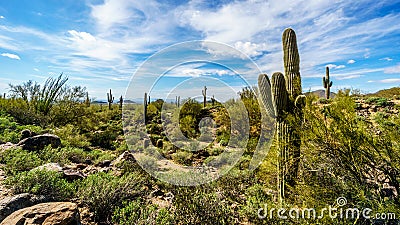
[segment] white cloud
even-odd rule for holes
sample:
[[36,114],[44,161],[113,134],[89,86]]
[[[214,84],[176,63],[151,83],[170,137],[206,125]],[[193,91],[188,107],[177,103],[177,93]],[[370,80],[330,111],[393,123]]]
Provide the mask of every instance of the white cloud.
[[385,68],[384,73],[389,74],[400,74],[400,64],[399,64],[396,66]]
[[5,17],[4,16],[0,16],[0,19],[5,19]]
[[334,77],[338,80],[342,80],[353,79],[361,77],[361,75],[357,74],[355,75],[340,76]]
[[400,79],[398,78],[388,78],[390,79],[376,80],[370,80],[367,82],[372,83],[395,83],[400,82]]
[[41,71],[37,68],[32,69],[37,72]]
[[348,60],[347,64],[354,64],[356,61],[352,59]]
[[337,65],[333,64],[329,64],[325,66],[328,67],[331,69],[341,69],[347,67],[344,65]]
[[384,61],[392,61],[393,59],[389,57],[384,57],[386,58],[382,58],[379,60]]
[[1,56],[11,58],[9,59],[13,59],[20,60],[21,59],[18,55],[9,53],[2,53]]
[[266,45],[264,44],[257,44],[249,42],[243,42],[239,41],[234,44],[234,46],[235,48],[242,52],[250,57],[258,56],[259,55],[263,54],[263,52],[266,48]]

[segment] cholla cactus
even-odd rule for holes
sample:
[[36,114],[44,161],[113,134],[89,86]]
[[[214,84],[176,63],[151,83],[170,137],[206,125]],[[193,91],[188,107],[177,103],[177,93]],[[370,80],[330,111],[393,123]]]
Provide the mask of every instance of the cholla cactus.
[[332,81],[330,81],[329,72],[329,67],[326,67],[326,75],[327,76],[323,77],[323,85],[325,89],[325,95],[326,99],[329,99],[330,95],[330,87],[332,87]]
[[[299,133],[303,120],[303,116],[302,109],[305,103],[305,96],[302,95],[301,80],[299,69],[299,63],[300,61],[298,52],[295,32],[289,28],[284,31],[282,38],[284,57],[284,63],[285,75],[279,72],[273,74],[271,82],[266,74],[261,74],[258,80],[260,95],[266,110],[270,115],[276,118],[276,144],[279,150],[278,177],[278,189],[280,202],[285,196],[285,186],[288,184],[294,186],[298,171],[298,165],[300,154],[300,148],[301,142]],[[272,109],[269,102],[272,99]]]

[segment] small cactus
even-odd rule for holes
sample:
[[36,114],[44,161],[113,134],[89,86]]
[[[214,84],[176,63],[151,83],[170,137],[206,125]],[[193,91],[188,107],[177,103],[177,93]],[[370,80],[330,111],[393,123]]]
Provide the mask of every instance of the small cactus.
[[[147,94],[145,91],[144,96],[144,118],[145,122],[147,118],[147,108],[148,104],[147,99]],[[150,101],[150,98],[149,99]]]
[[215,96],[214,98],[214,94],[211,99],[212,103],[212,106],[214,106],[216,101]]
[[86,92],[86,96],[85,103],[86,107],[90,107],[90,100],[88,92]]
[[111,89],[110,90],[108,94],[107,92],[107,99],[109,110],[111,110],[111,107],[114,100],[114,98],[112,94]]
[[119,108],[122,109],[123,105],[123,96],[121,95],[119,99]]
[[[295,180],[297,176],[299,163],[301,141],[299,132],[302,125],[303,119],[302,109],[305,103],[305,97],[302,93],[299,66],[300,61],[298,52],[295,32],[289,28],[284,31],[282,38],[284,57],[284,63],[285,75],[279,72],[273,73],[271,82],[266,74],[259,75],[258,82],[260,96],[266,111],[276,119],[276,132],[275,134],[277,146],[279,151],[278,174],[278,196],[281,203],[285,196],[285,188],[286,184],[295,185]],[[272,109],[269,103],[272,98]]]
[[327,65],[326,70],[326,74],[324,78],[323,76],[323,85],[325,89],[325,95],[326,99],[329,99],[330,97],[330,89],[332,86],[332,81],[330,81],[329,72],[329,68]]
[[177,107],[179,108],[180,106],[180,96],[176,96],[176,102],[175,102]]
[[202,90],[203,100],[203,107],[206,107],[206,103],[207,93],[206,94],[207,90],[207,88],[208,87],[204,86],[204,90]]

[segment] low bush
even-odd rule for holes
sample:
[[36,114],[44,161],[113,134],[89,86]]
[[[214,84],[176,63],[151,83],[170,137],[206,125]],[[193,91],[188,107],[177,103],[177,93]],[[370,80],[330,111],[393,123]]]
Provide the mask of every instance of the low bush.
[[0,162],[4,164],[5,164],[4,171],[9,175],[14,175],[20,172],[24,171],[28,171],[34,168],[43,164],[43,161],[38,157],[36,153],[23,150],[19,148],[11,148],[6,150],[0,154]]
[[29,193],[37,195],[43,195],[53,200],[58,201],[63,201],[73,196],[75,192],[75,187],[74,183],[69,183],[64,179],[60,173],[53,171],[35,169],[30,171],[24,172],[19,173],[14,176],[10,177],[6,179],[5,184],[10,186],[12,189],[14,194],[25,193]]
[[93,213],[96,221],[107,221],[111,220],[114,209],[121,206],[123,202],[137,197],[141,195],[145,195],[146,191],[142,189],[145,183],[145,181],[139,173],[133,173],[125,174],[121,177],[118,177],[111,174],[101,172],[89,176],[78,185],[77,197],[82,201],[82,203],[89,207]]
[[129,225],[133,224],[140,225],[164,225],[173,224],[172,217],[170,213],[167,209],[163,208],[159,209],[159,207],[153,204],[147,204],[138,199],[130,202],[124,202],[122,207],[117,207],[113,215],[112,219],[114,223],[121,225]]

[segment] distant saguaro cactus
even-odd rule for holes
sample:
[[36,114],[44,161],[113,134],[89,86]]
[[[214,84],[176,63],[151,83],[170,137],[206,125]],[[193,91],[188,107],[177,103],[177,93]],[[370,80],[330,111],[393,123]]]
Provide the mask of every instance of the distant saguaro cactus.
[[216,102],[214,95],[213,95],[211,99],[213,107],[215,104],[215,100]]
[[107,99],[109,110],[111,110],[111,107],[114,100],[114,97],[113,97],[111,89],[110,89],[108,94],[107,92]]
[[179,108],[180,106],[180,96],[176,96],[176,102],[175,102],[177,107]]
[[330,97],[330,89],[332,86],[332,81],[330,81],[329,72],[329,68],[327,65],[326,70],[326,74],[324,78],[323,76],[323,85],[325,89],[325,95],[326,99],[329,99]]
[[122,109],[123,103],[123,96],[121,95],[119,99],[119,108]]
[[206,99],[207,95],[206,90],[207,92],[207,88],[208,87],[204,86],[204,90],[202,90],[203,100],[203,107],[206,107]]
[[[295,180],[297,176],[299,163],[301,139],[300,138],[300,130],[303,120],[303,116],[302,109],[305,103],[305,97],[302,93],[301,84],[301,79],[299,69],[300,62],[295,32],[288,27],[284,32],[282,37],[284,57],[284,63],[285,75],[279,72],[273,73],[271,82],[266,74],[259,75],[258,82],[260,94],[261,98],[268,113],[276,118],[276,131],[275,135],[276,141],[276,145],[279,151],[278,176],[278,188],[279,200],[283,201],[285,194],[285,188],[286,184],[295,185]],[[273,108],[269,108],[268,99],[272,99]]]
[[86,107],[90,107],[90,100],[88,92],[86,92],[86,98],[84,104],[85,102]]
[[144,118],[145,122],[147,118],[147,108],[148,104],[147,99],[147,94],[145,91],[144,96]]

